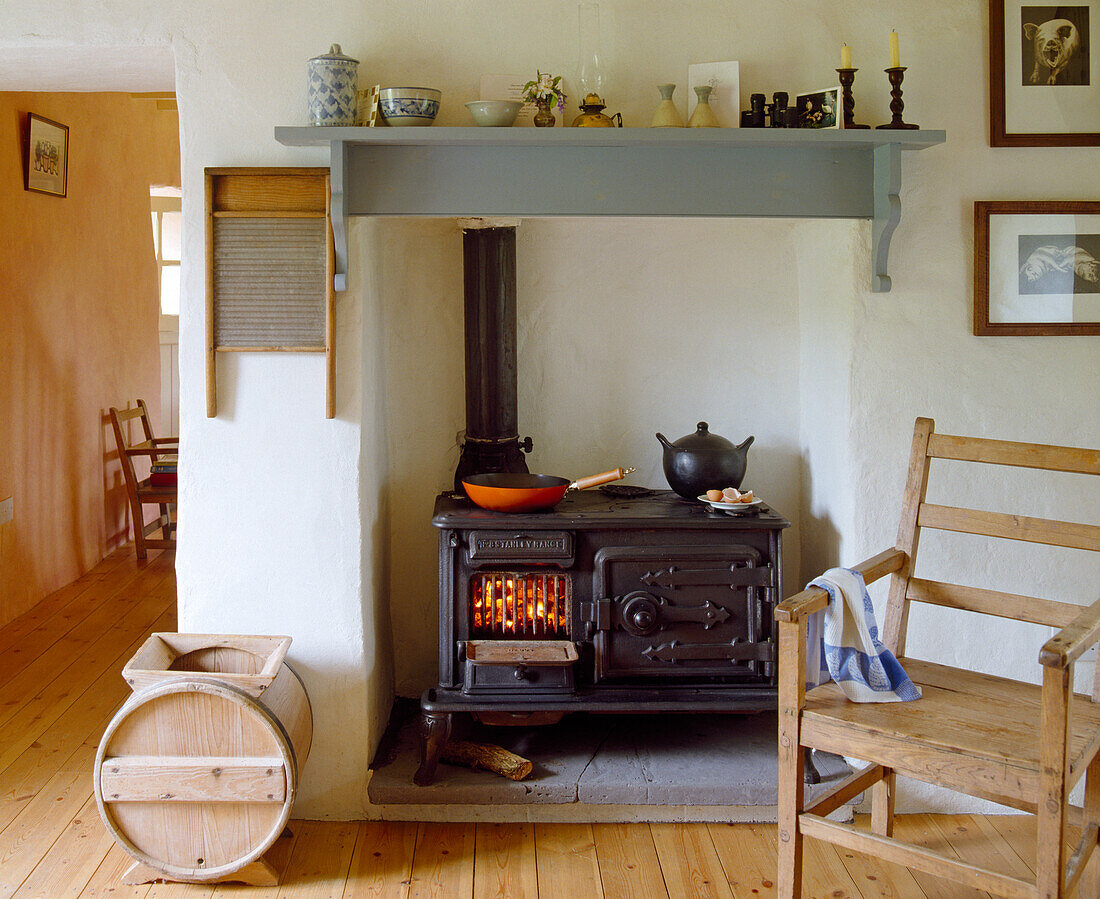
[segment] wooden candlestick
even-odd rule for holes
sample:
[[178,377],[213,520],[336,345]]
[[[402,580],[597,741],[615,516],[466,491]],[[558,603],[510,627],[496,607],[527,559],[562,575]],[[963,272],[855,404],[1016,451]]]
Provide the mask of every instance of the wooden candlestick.
[[848,67],[837,69],[842,88],[843,124],[843,129],[869,129],[870,125],[862,124],[855,124],[854,119],[854,108],[855,104],[852,89],[855,73],[859,69]]
[[902,116],[904,109],[901,85],[907,67],[898,66],[885,69],[892,87],[890,109],[892,113],[892,119],[890,123],[876,126],[880,129],[915,130],[920,129],[918,125],[904,122]]

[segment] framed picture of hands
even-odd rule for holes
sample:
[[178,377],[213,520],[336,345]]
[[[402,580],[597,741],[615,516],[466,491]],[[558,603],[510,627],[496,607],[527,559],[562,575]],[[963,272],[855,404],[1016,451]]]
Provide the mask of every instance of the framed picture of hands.
[[1036,0],[989,0],[990,36],[990,142],[992,146],[1100,146],[1100,48],[1100,0],[1078,0],[1066,6],[1037,5]]
[[1100,335],[1100,201],[980,201],[975,203],[974,334],[980,336],[1023,336]]

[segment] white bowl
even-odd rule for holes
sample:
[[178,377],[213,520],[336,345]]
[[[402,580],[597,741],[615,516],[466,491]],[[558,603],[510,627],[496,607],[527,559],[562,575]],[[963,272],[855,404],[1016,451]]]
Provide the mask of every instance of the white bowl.
[[381,89],[379,93],[379,105],[380,111],[387,124],[394,126],[427,126],[432,124],[438,112],[442,92],[436,89],[413,87],[390,87]]
[[507,127],[513,125],[519,111],[523,105],[523,101],[515,100],[480,100],[465,103],[477,125],[487,127]]

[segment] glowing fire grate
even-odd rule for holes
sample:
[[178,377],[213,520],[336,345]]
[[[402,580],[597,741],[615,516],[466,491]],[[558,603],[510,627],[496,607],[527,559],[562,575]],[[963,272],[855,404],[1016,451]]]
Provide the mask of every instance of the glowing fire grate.
[[492,572],[475,575],[470,583],[471,636],[495,636],[517,638],[538,638],[569,637],[570,579],[565,575]]

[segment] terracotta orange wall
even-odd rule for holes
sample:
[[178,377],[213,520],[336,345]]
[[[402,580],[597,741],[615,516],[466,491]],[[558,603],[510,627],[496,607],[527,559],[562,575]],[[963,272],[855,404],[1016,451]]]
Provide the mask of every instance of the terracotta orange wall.
[[[14,520],[0,526],[0,625],[18,616],[53,591],[75,579],[128,537],[125,491],[106,409],[144,398],[159,422],[160,390],[157,286],[149,210],[149,185],[180,185],[177,113],[156,110],[154,102],[115,93],[0,93],[0,498],[14,498]],[[23,131],[29,111],[69,126],[68,197],[59,198],[23,190]]]

